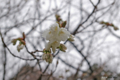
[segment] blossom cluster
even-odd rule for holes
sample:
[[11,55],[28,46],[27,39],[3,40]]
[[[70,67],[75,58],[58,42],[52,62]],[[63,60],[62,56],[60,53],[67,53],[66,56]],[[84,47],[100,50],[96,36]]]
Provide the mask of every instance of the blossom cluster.
[[[62,27],[60,27],[58,23],[54,23],[56,24],[51,25],[51,27],[43,32],[42,36],[47,40],[50,42],[47,42],[46,46],[45,44],[45,50],[47,51],[51,51],[52,48],[52,52],[55,53],[56,49],[60,49],[61,51],[65,52],[67,48],[65,45],[60,43],[62,41],[67,41],[65,40],[74,41],[74,36],[69,33],[71,32],[66,31],[68,30]],[[43,58],[45,61],[44,55]]]

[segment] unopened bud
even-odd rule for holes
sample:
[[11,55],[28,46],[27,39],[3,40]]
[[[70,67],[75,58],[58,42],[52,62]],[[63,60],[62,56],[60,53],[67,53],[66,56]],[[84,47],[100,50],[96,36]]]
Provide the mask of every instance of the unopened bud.
[[46,58],[46,62],[51,63],[52,63],[53,59],[53,58],[52,54],[49,54],[47,60]]
[[114,26],[114,30],[116,31],[120,29],[119,28]]
[[68,39],[70,41],[74,41],[74,36],[72,35],[70,35]]
[[21,44],[25,45],[25,41],[23,40],[19,41],[21,42]]
[[18,52],[20,52],[20,50],[24,48],[24,45],[23,44],[19,44],[17,47]]
[[65,21],[61,23],[61,27],[65,28],[67,22]]
[[103,21],[101,21],[100,24],[105,24],[105,22]]
[[25,39],[25,36],[26,38],[24,31],[23,33],[23,39]]
[[56,17],[56,21],[60,22],[61,21],[63,20],[61,19],[60,15],[56,14],[55,17]]
[[63,44],[60,44],[60,45],[59,49],[64,52],[66,52],[67,47]]
[[42,58],[44,60],[49,63],[52,63],[53,57],[51,53],[48,52],[46,53],[47,52],[43,53]]
[[18,40],[14,39],[10,42],[14,43],[12,44],[15,45],[17,41]]
[[25,37],[25,34],[23,32],[23,38],[19,38],[15,39],[12,40],[13,45],[15,45],[17,41],[19,41],[19,45],[17,47],[18,52],[20,52],[20,50],[24,48],[25,44],[25,39],[24,41]]

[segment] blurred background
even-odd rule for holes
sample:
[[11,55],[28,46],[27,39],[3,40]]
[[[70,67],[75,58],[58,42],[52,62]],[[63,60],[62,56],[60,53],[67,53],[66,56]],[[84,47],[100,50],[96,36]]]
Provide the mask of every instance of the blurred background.
[[[106,80],[120,80],[120,29],[119,31],[120,25],[120,0],[0,0],[0,80],[102,80],[101,77],[106,77]],[[63,21],[67,21],[66,28],[70,33],[74,35],[75,41],[72,42],[68,41],[63,42],[67,48],[67,52],[62,52],[58,50],[54,54],[53,63],[49,64],[45,61],[41,57],[43,53],[36,50],[42,50],[45,48],[46,40],[42,36],[42,32],[47,29],[49,29],[52,24],[56,22],[56,13],[60,16]],[[26,45],[19,53],[17,50],[18,41],[15,47],[11,42],[13,39],[21,37],[24,31],[26,37],[25,39]]]

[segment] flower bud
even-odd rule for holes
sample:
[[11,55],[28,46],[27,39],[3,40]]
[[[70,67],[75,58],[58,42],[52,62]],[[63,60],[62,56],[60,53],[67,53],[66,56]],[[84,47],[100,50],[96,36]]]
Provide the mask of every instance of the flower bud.
[[70,35],[68,39],[70,41],[74,41],[74,36],[72,35]]
[[23,33],[22,36],[23,34],[23,39],[25,39],[25,36],[26,38],[24,31]]
[[52,54],[49,54],[47,60],[46,58],[46,62],[51,63],[52,63],[53,59],[53,58]]
[[42,59],[49,63],[52,63],[53,57],[51,53],[46,51],[45,50],[42,56]]
[[12,40],[13,45],[15,45],[17,41],[19,41],[19,45],[17,47],[18,52],[20,52],[21,49],[23,49],[26,43],[25,42],[25,34],[23,32],[23,38],[17,38]]
[[66,52],[67,47],[63,44],[60,44],[60,45],[59,49],[64,52]]
[[25,41],[23,40],[19,41],[21,42],[21,44],[25,45]]
[[56,14],[55,16],[56,18],[57,23],[58,22],[62,21],[61,17],[59,16],[61,15]]
[[117,31],[115,30],[119,30],[119,28],[114,26],[114,30]]
[[24,48],[24,45],[23,44],[19,44],[17,47],[18,52],[20,52],[20,50]]
[[17,41],[18,40],[14,39],[10,42],[14,43],[12,44],[15,45]]
[[67,21],[63,21],[65,22],[62,22],[60,27],[65,28]]

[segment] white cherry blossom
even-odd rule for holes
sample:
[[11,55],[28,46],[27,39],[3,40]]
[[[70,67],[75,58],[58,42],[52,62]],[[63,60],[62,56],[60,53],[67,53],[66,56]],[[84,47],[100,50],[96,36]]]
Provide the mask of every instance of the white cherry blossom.
[[[56,24],[51,25],[49,29],[45,30],[42,35],[45,39],[49,41],[46,45],[45,48],[46,50],[50,50],[51,47],[54,54],[56,50],[60,45],[61,40],[62,41],[66,41],[68,38],[72,38],[73,40],[73,36],[69,36],[71,35],[70,32],[66,31],[68,30],[64,28],[60,28],[58,23],[54,23]],[[66,48],[64,51],[65,53]]]
[[48,42],[45,47],[46,50],[50,50],[51,47],[53,52],[54,54],[55,52],[58,46],[59,47],[60,46],[60,42],[56,41],[55,41],[52,43]]
[[65,28],[59,28],[59,26],[56,22],[56,24],[54,24],[50,27],[49,31],[48,29],[43,32],[42,36],[45,38],[47,39],[45,40],[49,40],[51,43],[55,41],[60,41],[58,42],[67,40],[70,34]]
[[56,41],[51,44],[51,45],[53,53],[55,53],[55,52],[58,46],[59,47],[60,46],[60,42]]
[[60,28],[59,33],[57,37],[59,41],[66,41],[68,38],[70,34],[65,28]]

